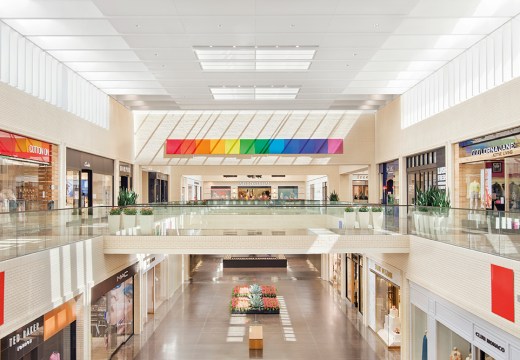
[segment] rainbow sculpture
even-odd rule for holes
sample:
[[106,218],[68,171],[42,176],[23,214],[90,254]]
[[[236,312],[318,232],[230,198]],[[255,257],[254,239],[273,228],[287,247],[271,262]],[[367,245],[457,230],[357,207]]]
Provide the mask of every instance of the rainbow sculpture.
[[313,154],[343,154],[343,139],[166,139],[166,155],[290,155]]

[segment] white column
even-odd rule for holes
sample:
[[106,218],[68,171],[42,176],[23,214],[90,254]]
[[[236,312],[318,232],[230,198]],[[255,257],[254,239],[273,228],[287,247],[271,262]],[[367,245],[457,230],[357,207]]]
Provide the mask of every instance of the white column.
[[327,281],[329,280],[329,263],[328,258],[329,254],[321,254],[321,279]]
[[183,268],[183,274],[182,281],[185,282],[189,282],[190,278],[190,255],[184,255],[182,256]]
[[[455,167],[456,165],[454,159],[454,149],[452,144],[447,143],[445,147],[445,161],[447,181],[446,182],[446,186],[450,193],[451,206],[454,206],[455,202]],[[507,180],[506,183],[507,185]]]
[[120,185],[120,180],[119,163],[120,163],[118,159],[114,159],[114,182],[113,201],[113,205],[117,207],[118,202],[118,198]]
[[376,163],[369,165],[368,170],[368,179],[369,203],[378,204],[381,200],[382,189],[380,189],[379,178],[379,167]]
[[59,165],[58,174],[58,202],[55,206],[55,208],[61,209],[66,207],[66,193],[67,189],[66,185],[67,165],[66,149],[67,149],[66,145],[63,143],[58,146],[58,167]]
[[[144,327],[145,319],[143,318],[143,313],[142,309],[145,302],[146,290],[146,283],[142,280],[144,279],[141,268],[134,278],[134,333],[139,334],[143,331]],[[145,311],[144,316],[147,316]]]
[[346,269],[347,264],[346,261],[346,254],[342,252],[341,257],[341,278],[340,291],[341,297],[342,299],[346,299],[346,286],[347,282]]
[[436,354],[437,346],[436,347],[437,341],[437,326],[436,321],[434,315],[430,314],[428,314],[427,321],[428,332],[427,333],[427,338],[428,360],[436,360],[437,358]]

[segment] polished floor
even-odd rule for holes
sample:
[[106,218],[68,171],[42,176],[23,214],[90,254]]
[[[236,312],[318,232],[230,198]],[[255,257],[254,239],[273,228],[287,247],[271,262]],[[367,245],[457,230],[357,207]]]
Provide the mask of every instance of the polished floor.
[[[302,256],[288,256],[288,269],[222,269],[222,257],[209,256],[204,258],[194,273],[192,283],[186,286],[177,298],[163,304],[152,320],[148,322],[144,333],[132,337],[113,358],[118,359],[140,359],[144,360],[159,359],[281,359],[357,359],[361,360],[400,359],[399,350],[388,351],[379,338],[360,323],[357,311],[341,300],[329,284],[319,278],[319,272]],[[276,285],[281,304],[281,315],[230,315],[229,306],[232,287],[238,284],[255,283]],[[257,320],[263,325],[264,337],[264,351],[248,351],[248,325]]]

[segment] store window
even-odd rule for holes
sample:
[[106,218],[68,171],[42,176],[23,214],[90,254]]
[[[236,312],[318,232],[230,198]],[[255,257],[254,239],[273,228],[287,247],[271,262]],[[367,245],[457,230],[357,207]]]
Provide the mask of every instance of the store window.
[[382,204],[399,204],[399,160],[395,160],[387,163],[380,164],[380,173],[379,180],[382,192],[382,196],[381,201]]
[[406,158],[407,184],[407,198],[408,204],[415,204],[415,198],[418,191],[425,191],[432,187],[437,187],[441,189],[446,189],[446,183],[445,150],[445,148],[440,148],[425,153],[413,155]]
[[347,298],[352,304],[356,308],[363,314],[362,305],[362,284],[363,262],[363,258],[361,254],[347,254],[346,259],[346,267],[347,265],[346,274],[347,279],[346,282],[346,294]]
[[108,175],[99,174],[93,173],[93,191],[92,200],[93,206],[109,206],[112,204],[113,184],[113,177]]
[[428,321],[427,314],[419,308],[413,305],[412,306],[412,330],[411,328],[412,334],[411,338],[412,340],[412,359],[427,359],[427,353],[428,351],[427,346],[427,342],[428,336],[427,331]]
[[400,288],[396,285],[384,278],[376,274],[375,285],[376,325],[376,331],[377,333],[389,347],[400,346],[401,342],[401,325],[399,308],[400,304]]
[[439,322],[437,322],[437,357],[440,359],[465,359],[469,357],[471,359],[470,355],[472,346],[470,342],[463,338],[459,335]]
[[227,200],[231,199],[231,186],[211,186],[210,190],[211,192],[211,199],[222,200]]

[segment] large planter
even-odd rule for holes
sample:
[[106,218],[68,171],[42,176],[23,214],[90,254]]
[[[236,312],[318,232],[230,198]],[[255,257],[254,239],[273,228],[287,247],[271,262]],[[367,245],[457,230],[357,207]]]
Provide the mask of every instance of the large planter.
[[108,226],[109,232],[110,234],[114,234],[118,231],[121,230],[121,215],[108,215]]
[[135,227],[136,225],[136,215],[128,215],[124,214],[122,215],[123,225],[123,229],[130,229]]
[[139,215],[139,219],[140,229],[142,235],[152,235],[154,232],[154,226],[155,222],[154,219],[154,215]]
[[353,229],[355,228],[356,218],[356,212],[354,211],[352,212],[344,212],[344,225],[346,229]]
[[372,217],[373,229],[376,230],[381,230],[383,222],[384,216],[383,217],[383,212],[372,212]]
[[370,217],[370,213],[368,212],[358,212],[359,222],[359,228],[362,229],[368,229],[368,226]]

